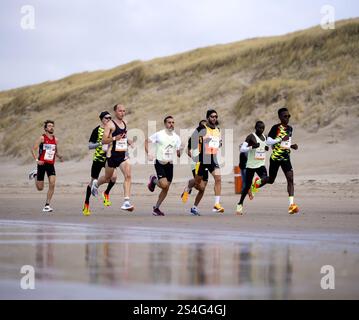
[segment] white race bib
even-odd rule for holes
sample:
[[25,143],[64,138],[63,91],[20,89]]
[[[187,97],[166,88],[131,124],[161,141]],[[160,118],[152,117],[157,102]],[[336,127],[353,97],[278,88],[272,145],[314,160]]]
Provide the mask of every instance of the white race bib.
[[281,145],[280,143],[281,148],[286,149],[290,149],[291,143],[291,137],[286,141],[281,141]]
[[266,154],[265,150],[261,149],[256,149],[255,156],[255,160],[265,160],[266,156]]
[[44,143],[43,148],[45,151],[44,160],[47,161],[52,161],[54,158],[56,149],[56,145],[52,144],[45,144]]
[[170,145],[168,147],[164,149],[163,155],[163,159],[167,161],[172,161],[173,159],[174,151],[174,147]]
[[127,138],[123,138],[121,139],[116,141],[116,146],[115,151],[119,152],[126,151],[127,151],[128,147],[127,142]]
[[218,149],[220,145],[220,138],[216,136],[209,136],[210,140],[208,144],[209,147],[211,148]]

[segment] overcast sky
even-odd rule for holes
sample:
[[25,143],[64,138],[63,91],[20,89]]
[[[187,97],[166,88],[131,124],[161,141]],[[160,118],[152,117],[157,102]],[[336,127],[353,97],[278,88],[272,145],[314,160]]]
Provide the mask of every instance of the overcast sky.
[[144,60],[220,43],[227,43],[259,36],[279,35],[320,24],[324,16],[321,12],[322,6],[328,4],[335,7],[335,20],[359,16],[359,0],[306,0],[302,1],[280,0],[275,1],[261,0],[100,0],[36,0],[0,0],[0,90],[8,89],[35,83],[62,78],[73,73],[111,68],[130,61],[139,59]]

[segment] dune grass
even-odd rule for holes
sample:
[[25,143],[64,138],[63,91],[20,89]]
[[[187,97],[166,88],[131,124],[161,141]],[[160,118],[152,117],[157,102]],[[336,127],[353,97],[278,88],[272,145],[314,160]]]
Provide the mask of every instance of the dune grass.
[[[317,131],[333,122],[338,112],[348,113],[348,117],[353,116],[358,117],[359,85],[359,19],[350,19],[337,22],[335,30],[326,30],[316,27],[277,37],[257,38],[229,44],[203,48],[167,57],[154,59],[150,61],[136,61],[108,70],[75,74],[57,81],[50,81],[31,86],[0,92],[0,134],[4,137],[0,149],[1,154],[27,161],[30,157],[28,151],[33,141],[42,131],[42,122],[48,118],[56,120],[56,132],[60,139],[63,152],[67,159],[81,159],[87,154],[86,145],[91,129],[96,126],[99,112],[106,109],[110,111],[114,104],[120,102],[126,104],[131,127],[147,129],[147,119],[161,121],[166,114],[175,115],[177,127],[194,127],[203,116],[207,106],[215,106],[221,114],[222,121],[232,127],[241,122],[243,131],[259,117],[266,119],[268,113],[275,112],[277,107],[285,104],[289,107],[297,124],[311,131]],[[13,131],[20,139],[14,139]]]

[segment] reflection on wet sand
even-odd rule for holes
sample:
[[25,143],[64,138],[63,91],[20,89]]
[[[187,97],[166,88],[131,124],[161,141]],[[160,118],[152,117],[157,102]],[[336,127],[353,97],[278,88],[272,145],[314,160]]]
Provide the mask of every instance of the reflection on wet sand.
[[178,244],[154,243],[145,244],[131,243],[111,243],[107,242],[102,244],[94,243],[85,244],[85,258],[90,283],[113,286],[129,284],[144,283],[154,285],[158,284],[189,287],[194,286],[207,286],[212,288],[229,287],[239,287],[243,285],[265,288],[270,288],[268,298],[281,299],[286,299],[291,279],[291,269],[288,246],[283,248],[275,247],[262,250],[256,246],[244,244],[219,245],[199,243],[182,245]]
[[[105,229],[82,226],[54,226],[32,224],[24,225],[7,225],[3,223],[1,227],[0,246],[1,250],[0,277],[0,288],[2,280],[17,279],[21,265],[28,264],[35,266],[37,281],[69,283],[83,283],[95,288],[103,287],[126,291],[130,288],[142,298],[197,299],[223,298],[230,299],[249,298],[272,299],[289,299],[298,297],[313,296],[320,293],[317,274],[312,273],[324,262],[326,255],[339,262],[341,258],[341,250],[323,253],[315,243],[311,244],[313,252],[309,258],[304,259],[303,250],[308,254],[308,243],[301,245],[283,242],[253,241],[239,241],[212,234],[200,235],[186,231],[175,232],[155,229]],[[344,261],[346,270],[350,281],[350,275],[357,275],[355,265],[358,260],[357,252],[351,260]],[[146,287],[148,292],[142,291]]]

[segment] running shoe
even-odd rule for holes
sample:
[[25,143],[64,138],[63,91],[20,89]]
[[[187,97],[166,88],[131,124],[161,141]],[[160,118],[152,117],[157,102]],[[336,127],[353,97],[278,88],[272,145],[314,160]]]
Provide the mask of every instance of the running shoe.
[[91,215],[91,210],[90,212],[89,204],[87,204],[85,203],[83,208],[83,212],[82,210],[84,216],[88,216]]
[[98,195],[98,186],[97,184],[98,180],[94,180],[91,187],[91,194],[95,197],[99,196]]
[[49,206],[51,205],[45,205],[43,209],[42,208],[42,212],[46,213],[51,212],[54,210]]
[[236,215],[243,215],[243,205],[241,204],[237,204],[236,211]]
[[102,193],[103,203],[105,207],[108,207],[112,205],[112,202],[110,201],[109,194],[107,194],[104,192]]
[[216,204],[215,204],[212,211],[214,212],[223,213],[224,213],[224,208],[218,203]]
[[252,184],[251,189],[252,195],[255,193],[257,193],[259,188],[259,185],[257,184],[258,180],[260,180],[259,176],[258,178],[257,176]]
[[134,210],[134,206],[130,204],[130,202],[129,201],[125,201],[121,207],[122,210],[125,210],[131,212]]
[[37,173],[37,169],[33,169],[35,170],[30,171],[28,175],[29,179],[30,180],[34,179],[36,177]]
[[289,215],[290,214],[294,214],[299,212],[299,208],[296,204],[292,204],[292,206],[291,204],[288,210]]
[[188,201],[189,195],[190,194],[191,194],[192,189],[189,189],[188,191],[188,187],[185,187],[183,193],[181,195],[182,202],[185,203]]
[[198,209],[194,207],[193,206],[190,210],[191,215],[196,216],[200,216],[200,213]]
[[156,181],[157,179],[155,175],[152,175],[149,177],[148,188],[150,192],[154,192],[156,184]]
[[165,216],[165,215],[159,208],[153,207],[153,213],[151,213],[155,216]]

